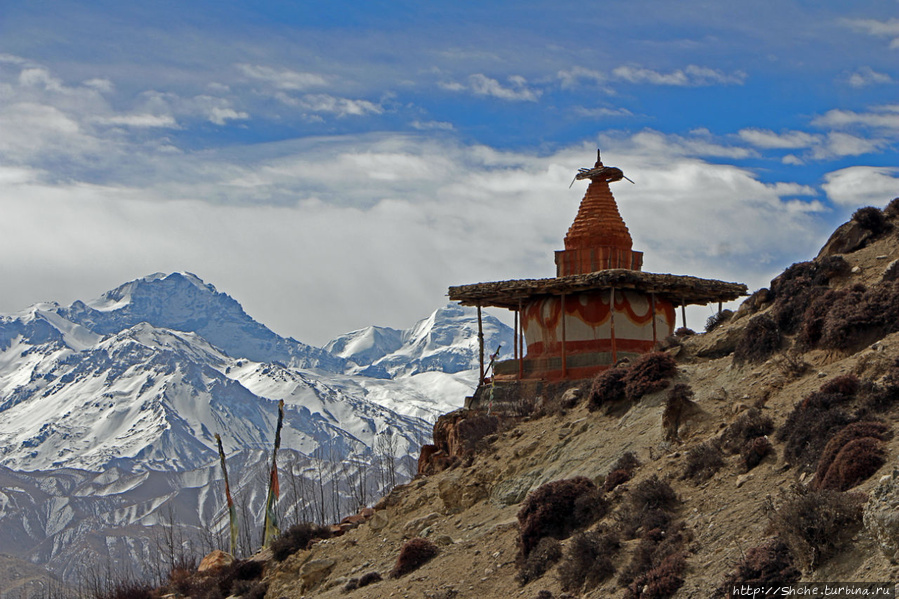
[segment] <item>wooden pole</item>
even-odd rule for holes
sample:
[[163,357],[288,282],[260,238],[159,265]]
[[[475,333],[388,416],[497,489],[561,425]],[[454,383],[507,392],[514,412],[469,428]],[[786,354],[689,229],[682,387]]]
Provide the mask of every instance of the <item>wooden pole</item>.
[[514,311],[513,341],[513,357],[516,361],[518,358],[518,344],[519,322],[519,315],[518,311]]
[[612,361],[612,365],[617,364],[617,347],[615,329],[615,288],[612,288],[610,295],[610,327],[611,341]]
[[479,351],[479,385],[483,384],[485,375],[484,362],[484,338],[482,322],[482,310],[479,302],[477,305],[478,333]]
[[723,308],[722,302],[720,300],[718,303],[718,313],[721,313]]
[[561,314],[562,336],[561,344],[562,362],[562,377],[567,379],[567,366],[566,343],[566,315],[565,311],[566,303],[566,294],[561,294]]
[[654,346],[658,342],[657,337],[656,309],[655,296],[654,292],[651,295],[651,308],[652,320],[653,342]]
[[682,318],[682,327],[687,328],[686,314],[685,309],[685,302],[682,298],[681,308]]
[[520,381],[523,377],[523,366],[524,344],[523,320],[522,306],[522,302],[519,298],[519,302],[518,312],[521,316],[519,319],[519,323],[520,333],[518,337],[519,348],[518,349],[518,378]]

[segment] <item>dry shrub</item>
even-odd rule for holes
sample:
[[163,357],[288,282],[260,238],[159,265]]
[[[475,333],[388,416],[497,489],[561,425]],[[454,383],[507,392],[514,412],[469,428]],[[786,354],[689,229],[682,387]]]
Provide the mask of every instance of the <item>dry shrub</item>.
[[782,335],[776,322],[766,314],[754,316],[748,323],[736,345],[733,359],[735,364],[752,363],[760,363],[765,361],[776,351],[780,348],[782,341]]
[[771,418],[763,414],[759,408],[753,406],[739,415],[736,420],[727,427],[721,437],[722,448],[732,454],[739,452],[753,439],[770,434],[774,431],[774,424]]
[[683,575],[686,568],[686,558],[684,552],[678,552],[667,557],[657,566],[651,570],[639,576],[629,585],[625,594],[625,599],[666,599],[673,596],[685,582]]
[[439,552],[437,546],[429,540],[424,538],[417,537],[409,540],[402,547],[394,567],[390,574],[390,578],[398,578],[406,574],[416,570],[436,556]]
[[674,335],[678,337],[684,337],[696,335],[695,331],[687,327],[680,327],[674,331]]
[[627,372],[627,368],[612,368],[599,373],[593,380],[588,400],[588,407],[590,411],[594,411],[600,408],[604,404],[620,400],[624,398],[625,384],[623,380]]
[[635,507],[646,510],[656,509],[671,510],[675,508],[679,502],[677,495],[668,483],[658,478],[656,474],[635,486],[630,495],[631,502]]
[[153,586],[148,583],[144,583],[128,580],[110,584],[106,589],[92,595],[92,599],[153,599],[155,596]]
[[892,316],[899,308],[899,281],[882,280],[871,288],[867,288],[860,284],[840,291],[829,291],[815,298],[804,313],[798,339],[802,347],[844,350],[855,350],[899,329],[899,322]]
[[330,538],[331,534],[329,528],[308,522],[304,522],[295,525],[290,528],[273,541],[270,546],[275,560],[280,562],[298,551],[307,549],[314,540]]
[[847,444],[858,439],[869,438],[879,441],[887,441],[890,437],[890,427],[882,422],[872,421],[852,423],[842,429],[832,438],[827,443],[820,457],[813,485],[820,486],[824,480],[828,472],[835,461],[837,456]]
[[886,461],[887,457],[881,441],[871,436],[850,441],[843,446],[822,478],[819,488],[845,491],[863,482],[872,476]]
[[747,472],[757,466],[772,450],[771,444],[767,436],[760,436],[747,442],[741,452],[741,462],[745,471]]
[[673,520],[672,513],[679,502],[677,495],[668,483],[654,475],[640,482],[627,494],[627,502],[614,514],[619,523],[620,530],[626,538],[634,538],[641,533],[654,530],[666,531],[671,527]]
[[706,442],[693,447],[689,450],[686,455],[684,472],[682,478],[692,480],[694,483],[699,484],[712,478],[724,465],[723,453],[717,443],[711,442]]
[[899,217],[899,198],[895,198],[890,201],[884,209],[884,215],[888,218],[892,219],[898,217]]
[[603,489],[598,487],[594,487],[576,498],[574,504],[574,515],[575,521],[580,523],[583,528],[605,516],[608,511],[609,502],[605,499]]
[[620,485],[626,482],[632,478],[632,474],[628,470],[622,469],[611,470],[606,477],[602,488],[604,492],[608,493]]
[[853,375],[844,375],[827,382],[817,391],[810,394],[791,411],[784,424],[777,432],[777,439],[785,442],[784,458],[808,471],[814,470],[827,443],[837,432],[853,421],[853,418],[840,407],[853,400],[859,388],[858,379]]
[[635,453],[630,451],[622,454],[613,465],[605,479],[602,489],[604,493],[608,493],[619,485],[631,479],[636,470],[641,464]]
[[360,588],[379,582],[383,580],[380,574],[376,571],[372,571],[367,573],[360,577],[358,585]]
[[629,586],[634,582],[643,578],[649,573],[658,568],[670,557],[681,553],[686,542],[681,526],[665,529],[649,529],[642,534],[639,542],[628,564],[622,571],[618,578],[619,586]]
[[730,319],[733,315],[733,310],[725,309],[708,317],[705,326],[705,332],[711,332]]
[[669,379],[677,375],[677,366],[673,357],[665,352],[653,352],[641,355],[627,371],[622,380],[624,384],[626,398],[635,402],[645,395],[664,389],[669,385]]
[[562,589],[566,591],[580,592],[583,587],[592,588],[600,584],[614,573],[615,569],[611,557],[620,549],[620,542],[617,534],[611,531],[600,530],[576,534],[571,540],[566,550],[564,559],[559,567],[559,577]]
[[518,573],[516,578],[521,585],[525,585],[532,581],[540,578],[557,562],[562,558],[562,551],[560,542],[556,539],[551,537],[543,537],[530,553],[525,557],[519,554],[517,561],[518,565]]
[[795,559],[805,568],[815,568],[842,549],[851,539],[861,524],[862,518],[862,507],[866,498],[860,495],[828,490],[809,490],[800,487],[794,490],[793,496],[778,508],[769,507],[769,516],[773,528],[778,535],[788,546]]
[[723,582],[714,595],[716,598],[729,597],[732,589],[735,585],[746,584],[758,587],[782,587],[792,585],[799,581],[801,573],[794,565],[790,551],[786,544],[779,539],[775,538],[762,545],[749,549],[732,574]]
[[528,495],[517,515],[520,528],[519,546],[522,556],[527,557],[541,539],[548,536],[560,539],[565,538],[575,530],[593,523],[579,520],[587,511],[582,504],[581,509],[576,509],[579,497],[596,492],[596,485],[584,476],[550,482],[542,485]]
[[852,216],[852,220],[856,222],[865,229],[877,236],[887,231],[892,227],[881,210],[875,207],[861,207]]

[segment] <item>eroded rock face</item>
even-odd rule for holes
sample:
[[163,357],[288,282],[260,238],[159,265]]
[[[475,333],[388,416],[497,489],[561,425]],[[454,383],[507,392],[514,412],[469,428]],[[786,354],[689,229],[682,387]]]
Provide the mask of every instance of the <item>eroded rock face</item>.
[[882,551],[892,563],[899,563],[899,471],[894,470],[892,474],[883,477],[871,492],[863,513],[864,526],[875,540]]
[[303,584],[303,590],[309,590],[315,587],[328,576],[336,564],[336,560],[331,558],[312,560],[307,562],[301,567],[300,574]]
[[851,220],[837,228],[820,251],[817,258],[850,253],[863,248],[874,235],[871,231],[863,227],[857,221]]
[[499,427],[499,418],[476,410],[461,409],[440,416],[435,424],[433,434],[434,444],[423,446],[418,465],[418,473],[424,475],[437,473],[446,469],[459,459],[473,452],[483,438],[496,432]]
[[448,513],[458,513],[471,507],[488,496],[488,490],[483,482],[462,474],[455,474],[442,479],[438,484],[438,493],[446,508]]

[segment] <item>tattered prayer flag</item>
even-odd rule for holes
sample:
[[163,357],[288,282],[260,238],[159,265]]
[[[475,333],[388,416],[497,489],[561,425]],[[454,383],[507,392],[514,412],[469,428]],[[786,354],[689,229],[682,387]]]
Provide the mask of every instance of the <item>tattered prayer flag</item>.
[[280,399],[278,417],[275,435],[275,439],[270,476],[270,482],[268,495],[265,509],[263,543],[263,547],[267,547],[271,541],[280,534],[276,505],[277,500],[280,494],[277,465],[277,454],[280,444],[280,435],[283,423],[284,407],[284,401]]
[[230,551],[231,555],[236,557],[238,532],[238,528],[236,508],[231,495],[225,456],[222,444],[221,437],[216,432],[215,437],[217,443],[221,466],[224,477],[226,498],[229,513],[230,529]]

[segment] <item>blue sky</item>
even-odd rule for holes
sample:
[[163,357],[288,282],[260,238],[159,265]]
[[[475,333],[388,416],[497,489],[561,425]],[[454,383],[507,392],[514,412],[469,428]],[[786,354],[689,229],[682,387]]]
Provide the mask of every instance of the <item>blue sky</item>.
[[623,2],[354,2],[330,4],[299,2],[0,2],[0,303],[0,312],[14,312],[38,301],[88,299],[129,279],[160,271],[188,270],[242,301],[249,313],[284,335],[319,344],[340,333],[369,324],[405,327],[443,303],[447,285],[508,278],[553,276],[553,257],[574,215],[585,184],[568,185],[578,167],[591,165],[600,146],[606,163],[621,167],[636,184],[617,183],[613,190],[648,270],[738,280],[757,288],[790,263],[812,257],[831,231],[860,205],[884,205],[899,194],[899,69],[899,2]]

